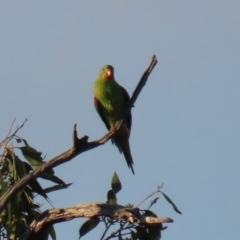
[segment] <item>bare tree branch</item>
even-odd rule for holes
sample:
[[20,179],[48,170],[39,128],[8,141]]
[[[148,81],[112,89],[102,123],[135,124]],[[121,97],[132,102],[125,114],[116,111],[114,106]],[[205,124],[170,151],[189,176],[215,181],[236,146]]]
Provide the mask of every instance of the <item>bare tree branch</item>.
[[122,121],[124,121],[132,107],[133,107],[135,102],[136,102],[137,98],[142,90],[147,81],[149,76],[153,69],[156,65],[157,64],[157,60],[156,55],[153,55],[150,63],[148,67],[145,71],[140,80],[134,91],[132,96],[126,108],[121,121],[120,120],[117,126],[117,130],[118,129],[121,127]]
[[[88,136],[83,136],[82,138],[78,138],[77,136],[76,123],[73,130],[73,147],[68,150],[50,160],[39,167],[21,179],[12,186],[0,199],[0,214],[11,199],[11,197],[24,188],[25,186],[38,177],[46,170],[51,169],[72,159],[81,153],[90,150],[99,146],[103,144],[110,139],[114,132],[110,131],[100,139],[90,142],[88,142]],[[126,109],[123,118],[124,119],[127,114],[135,102],[143,87],[146,83],[147,79],[157,62],[156,56],[154,55],[147,69],[144,73],[132,96]],[[124,121],[122,120],[118,124],[118,129]],[[19,127],[20,129],[23,125]]]
[[116,205],[101,203],[85,203],[87,204],[82,204],[66,208],[55,209],[47,210],[44,212],[37,218],[33,221],[28,229],[19,239],[22,240],[32,239],[32,237],[47,225],[71,220],[75,218],[90,218],[98,216],[99,217],[103,216],[111,218],[118,221],[123,220],[132,223],[149,224],[164,223],[168,222],[169,223],[174,221],[168,217],[150,217],[142,216],[138,208],[126,208],[120,205]]

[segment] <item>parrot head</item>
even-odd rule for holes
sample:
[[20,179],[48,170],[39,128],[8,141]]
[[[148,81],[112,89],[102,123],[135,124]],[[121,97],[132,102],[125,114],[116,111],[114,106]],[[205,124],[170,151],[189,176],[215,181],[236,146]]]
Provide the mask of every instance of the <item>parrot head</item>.
[[99,75],[104,79],[106,80],[110,79],[114,79],[114,68],[110,65],[105,65],[105,66],[101,68]]

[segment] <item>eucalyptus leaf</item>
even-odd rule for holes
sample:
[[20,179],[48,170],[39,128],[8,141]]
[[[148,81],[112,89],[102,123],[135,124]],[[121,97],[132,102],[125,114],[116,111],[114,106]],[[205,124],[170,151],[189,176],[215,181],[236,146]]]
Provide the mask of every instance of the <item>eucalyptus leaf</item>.
[[49,232],[50,237],[51,235],[52,240],[56,240],[57,238],[56,237],[56,233],[53,225],[49,226],[49,230],[48,228]]
[[182,214],[181,212],[169,197],[161,191],[161,192],[167,201],[172,205],[174,209],[177,213]]
[[152,200],[148,209],[149,209],[155,204],[156,204],[158,199],[160,198],[158,197],[156,197],[156,198]]
[[25,167],[25,171],[28,173],[32,171],[33,171],[33,170],[32,166],[28,163],[27,162],[23,162],[23,163]]
[[117,199],[115,194],[113,190],[109,190],[107,194],[107,203],[110,204],[117,204]]
[[[30,164],[33,169],[35,169],[42,165],[42,164],[46,162],[44,162],[42,156],[41,157],[42,153],[33,148],[28,145],[29,146],[20,147],[19,149],[21,150],[24,157]],[[50,178],[54,175],[54,173],[53,169],[49,169],[45,171],[42,176],[45,175],[47,175],[52,176],[50,177],[47,176],[43,179],[47,179]],[[55,183],[57,181],[56,179]],[[51,181],[53,181],[52,179]],[[59,183],[58,181],[57,183]]]
[[71,183],[67,184],[60,184],[49,187],[44,189],[44,192],[47,193],[60,190],[67,188],[73,184],[74,183]]
[[79,231],[80,237],[79,235],[79,239],[83,236],[87,234],[88,232],[92,230],[99,224],[100,220],[98,217],[93,217],[95,218],[92,218],[86,221],[81,227]]
[[2,196],[7,190],[7,182],[5,182],[2,174],[0,170],[0,187],[1,185],[0,192],[0,196]]
[[157,215],[151,211],[149,210],[144,210],[144,216],[153,217],[157,217]]
[[26,174],[26,169],[23,161],[19,159],[19,157],[15,155],[15,159],[16,173],[20,179],[24,177]]
[[122,186],[119,178],[116,172],[114,172],[114,174],[112,178],[112,182],[111,184],[112,190],[116,193],[118,193],[122,188]]
[[7,166],[9,167],[8,170],[12,178],[12,179],[17,180],[17,177],[15,163],[15,156],[14,152],[10,149],[9,150],[8,148],[7,153],[4,160],[7,161],[8,161],[9,165]]
[[29,183],[29,185],[31,188],[32,192],[34,192],[40,195],[45,198],[45,199],[49,201],[49,199],[47,195],[37,180],[36,179],[34,180],[33,181]]
[[42,178],[46,180],[48,180],[61,185],[65,185],[65,182],[53,174],[46,173],[44,172],[41,176],[40,174],[40,178]]
[[34,169],[42,165],[43,164],[43,160],[41,156],[42,153],[33,148],[29,146],[26,146],[18,148],[21,150],[24,157],[31,165]]

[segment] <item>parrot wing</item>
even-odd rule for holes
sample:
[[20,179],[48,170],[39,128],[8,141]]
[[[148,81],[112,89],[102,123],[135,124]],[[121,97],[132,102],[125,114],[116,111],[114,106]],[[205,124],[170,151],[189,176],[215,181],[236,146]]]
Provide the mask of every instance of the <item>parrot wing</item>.
[[110,125],[104,116],[103,111],[103,107],[100,101],[95,97],[94,98],[94,105],[98,113],[105,125],[108,130],[110,130],[111,126],[110,128]]
[[[129,115],[128,113],[126,120],[127,127],[129,131],[129,135],[130,133],[132,122],[132,118],[131,111],[129,111]],[[126,101],[126,105],[129,101],[130,99],[130,97],[127,91],[121,86],[121,88],[123,92],[124,97]]]
[[[131,112],[130,110],[126,118],[127,132],[127,136],[126,134],[125,136],[126,132],[124,133],[125,137],[121,136],[123,137],[117,135],[115,136],[111,139],[113,144],[115,144],[118,148],[121,154],[122,153],[123,153],[127,163],[128,167],[131,168],[133,174],[135,174],[134,172],[133,165],[133,161],[130,149],[129,140],[128,140],[130,136],[132,121],[132,117]],[[124,95],[126,106],[130,99],[130,97],[126,90],[121,86],[122,91]]]

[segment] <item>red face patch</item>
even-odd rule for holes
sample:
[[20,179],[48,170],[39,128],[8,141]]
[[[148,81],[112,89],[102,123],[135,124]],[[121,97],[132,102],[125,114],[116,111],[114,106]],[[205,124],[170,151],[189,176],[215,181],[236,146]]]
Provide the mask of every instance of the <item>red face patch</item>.
[[106,69],[106,71],[105,71],[103,76],[105,80],[106,79],[110,79],[112,76],[112,71],[110,69]]

